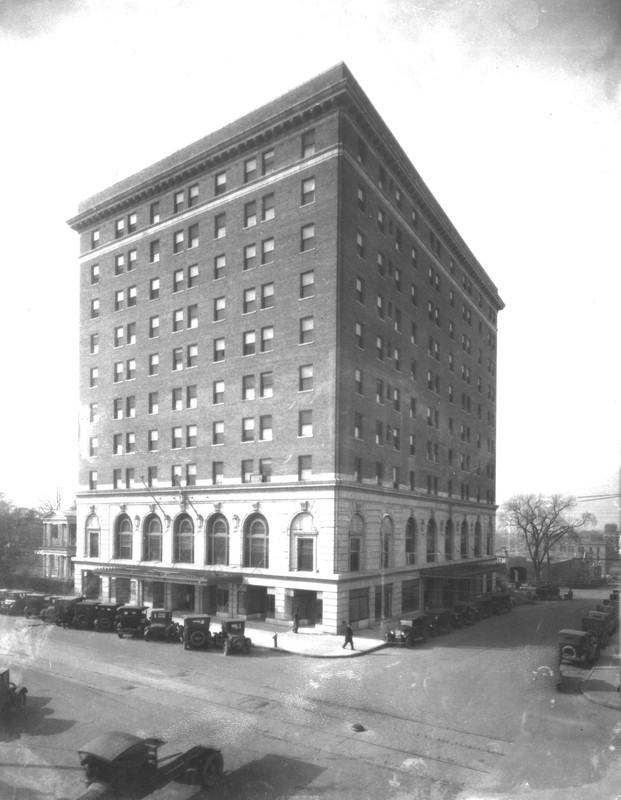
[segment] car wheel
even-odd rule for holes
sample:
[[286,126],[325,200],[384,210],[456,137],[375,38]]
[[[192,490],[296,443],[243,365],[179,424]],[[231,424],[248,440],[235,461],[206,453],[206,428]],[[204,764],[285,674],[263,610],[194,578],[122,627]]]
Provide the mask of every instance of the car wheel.
[[198,630],[190,633],[189,639],[189,643],[194,647],[201,647],[205,645],[206,641],[206,637],[203,631]]
[[112,621],[106,618],[102,618],[98,620],[97,629],[105,631],[112,629]]
[[414,644],[414,640],[412,636],[407,636],[405,640],[405,644],[406,648],[410,649],[413,648]]
[[212,751],[201,760],[199,768],[200,780],[204,787],[211,787],[215,785],[221,777],[223,770],[223,757],[219,751]]
[[76,626],[80,628],[84,628],[88,627],[88,619],[86,615],[79,615],[76,619]]
[[143,637],[146,642],[150,642],[152,638],[150,633],[146,632]]
[[117,634],[120,639],[123,639],[124,637],[124,635],[122,631],[117,631]]

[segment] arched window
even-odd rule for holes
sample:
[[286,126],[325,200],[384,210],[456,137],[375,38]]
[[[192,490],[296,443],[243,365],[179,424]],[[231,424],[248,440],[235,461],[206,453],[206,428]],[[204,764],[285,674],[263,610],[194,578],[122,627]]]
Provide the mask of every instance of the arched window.
[[479,558],[482,554],[482,532],[481,525],[478,520],[475,525],[474,540],[474,556]]
[[173,539],[173,559],[174,563],[188,563],[190,564],[194,562],[194,526],[191,518],[187,515],[182,515],[175,520]]
[[315,568],[315,543],[316,535],[313,523],[313,516],[309,513],[305,512],[296,515],[291,524],[290,531],[291,536],[290,557],[291,562],[290,566],[291,570],[312,572]]
[[454,533],[454,528],[453,523],[451,519],[446,522],[445,529],[445,560],[448,561],[453,559]]
[[100,557],[100,525],[99,520],[96,514],[91,514],[86,521],[85,553],[85,557],[96,558]]
[[380,568],[387,568],[392,566],[392,553],[393,531],[393,524],[391,518],[386,515],[382,520],[380,531]]
[[267,522],[261,515],[255,514],[248,518],[245,524],[244,533],[244,567],[269,568],[269,540]]
[[117,518],[115,525],[114,558],[119,559],[131,560],[133,551],[133,528],[132,523],[128,515],[124,514]]
[[143,561],[162,561],[162,527],[159,518],[155,515],[151,515],[145,519],[143,541]]
[[365,527],[364,520],[361,515],[356,513],[351,517],[349,536],[349,571],[360,571],[363,567],[363,554]]
[[405,534],[405,545],[406,565],[413,565],[416,563],[417,555],[417,527],[415,518],[411,517],[407,520]]
[[460,537],[460,551],[462,559],[468,558],[468,525],[465,519],[461,524]]
[[432,563],[437,560],[436,537],[436,523],[434,518],[430,518],[427,525],[426,541],[427,545],[426,559],[427,563]]
[[227,521],[225,517],[221,515],[215,515],[209,521],[207,531],[206,554],[206,564],[213,565],[229,565],[229,529]]

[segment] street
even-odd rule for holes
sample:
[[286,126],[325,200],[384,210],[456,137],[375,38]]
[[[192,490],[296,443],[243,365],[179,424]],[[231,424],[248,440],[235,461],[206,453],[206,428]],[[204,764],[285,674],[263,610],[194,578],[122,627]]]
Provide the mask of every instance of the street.
[[573,601],[519,606],[509,615],[494,617],[412,648],[387,648],[353,659],[311,659],[257,647],[250,656],[225,657],[219,652],[186,651],[179,645],[120,639],[114,635],[60,628],[21,618],[0,617],[0,648],[13,680],[28,686],[28,706],[2,730],[0,796],[16,800],[61,799],[76,797],[84,787],[76,753],[78,747],[105,730],[123,730],[172,740],[188,736],[222,749],[226,775],[209,796],[218,800],[291,797],[428,799],[473,798],[556,797],[617,798],[621,756],[611,749],[618,712],[589,702],[580,694],[559,694],[555,688],[557,630],[579,626],[582,611],[594,608],[601,593],[579,592]]

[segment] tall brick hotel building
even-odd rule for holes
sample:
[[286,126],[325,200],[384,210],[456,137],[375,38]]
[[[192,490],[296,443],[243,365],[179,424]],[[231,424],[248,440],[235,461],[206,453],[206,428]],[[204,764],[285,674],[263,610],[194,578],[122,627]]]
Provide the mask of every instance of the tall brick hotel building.
[[345,618],[360,627],[419,608],[443,605],[488,589],[494,580],[496,317],[503,304],[495,288],[345,65],[340,64],[243,118],[84,201],[69,225],[80,234],[81,312],[80,377],[80,464],[77,525],[76,588],[115,600],[223,615],[290,621],[294,611],[329,632],[337,632]]

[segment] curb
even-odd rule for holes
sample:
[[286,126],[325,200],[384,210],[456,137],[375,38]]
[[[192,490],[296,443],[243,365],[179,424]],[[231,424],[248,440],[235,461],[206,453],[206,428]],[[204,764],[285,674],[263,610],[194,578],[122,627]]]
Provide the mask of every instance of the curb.
[[349,659],[363,656],[369,653],[375,652],[386,647],[387,643],[382,643],[374,647],[363,650],[358,650],[350,651],[346,654],[325,654],[305,653],[279,646],[274,648],[267,645],[253,644],[254,647],[264,649],[272,652],[277,651],[288,654],[305,658],[320,659]]
[[591,669],[587,677],[581,683],[580,690],[584,697],[591,702],[599,705],[617,710],[621,710],[621,705],[618,691],[615,693],[616,697],[616,701],[614,704],[605,700],[601,700],[595,696],[595,693],[590,693],[586,685],[591,679],[597,670],[601,670],[616,669],[616,667],[598,667],[596,666]]

